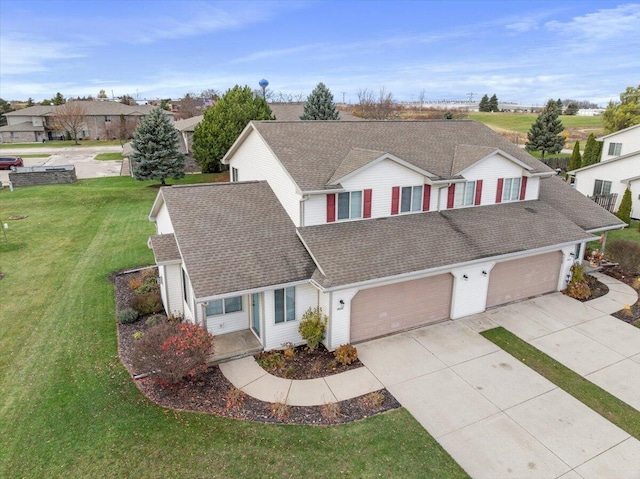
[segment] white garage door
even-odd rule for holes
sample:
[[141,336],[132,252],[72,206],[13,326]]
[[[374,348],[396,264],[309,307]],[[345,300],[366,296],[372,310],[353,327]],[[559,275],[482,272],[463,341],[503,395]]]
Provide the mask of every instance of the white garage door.
[[558,251],[530,257],[497,263],[491,271],[490,275],[487,302],[487,307],[494,306],[554,291],[556,290],[562,263],[562,253]]
[[392,333],[449,318],[451,305],[453,278],[451,274],[447,273],[441,275],[358,291],[351,303],[351,343]]

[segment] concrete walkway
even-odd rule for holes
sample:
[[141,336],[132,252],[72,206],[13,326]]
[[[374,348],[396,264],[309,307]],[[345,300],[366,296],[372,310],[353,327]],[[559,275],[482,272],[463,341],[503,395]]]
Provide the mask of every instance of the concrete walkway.
[[227,379],[237,388],[249,395],[266,402],[280,402],[295,406],[317,406],[353,398],[385,388],[366,367],[359,368],[322,378],[306,380],[295,380],[280,378],[267,373],[262,367],[258,365],[253,357],[246,357],[241,359],[219,364],[220,369]]

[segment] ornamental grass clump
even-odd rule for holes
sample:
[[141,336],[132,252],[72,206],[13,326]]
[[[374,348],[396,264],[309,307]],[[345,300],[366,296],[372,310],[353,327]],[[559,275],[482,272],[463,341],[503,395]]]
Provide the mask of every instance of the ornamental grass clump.
[[316,350],[323,339],[328,321],[328,317],[324,315],[320,306],[315,308],[309,308],[303,315],[298,330],[302,338],[306,340],[308,349],[312,351]]
[[144,373],[164,386],[176,384],[188,376],[194,377],[206,371],[209,356],[212,352],[213,336],[207,331],[198,325],[190,323],[177,323],[163,322],[148,329],[140,340],[136,342],[133,350],[132,361],[134,369],[139,373]]

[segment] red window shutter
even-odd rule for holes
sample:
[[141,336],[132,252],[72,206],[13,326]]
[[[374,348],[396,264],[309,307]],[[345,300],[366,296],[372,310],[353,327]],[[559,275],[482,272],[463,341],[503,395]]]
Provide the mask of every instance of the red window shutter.
[[520,192],[520,196],[519,198],[520,200],[524,200],[525,199],[527,183],[527,177],[522,177],[521,184]]
[[430,209],[430,201],[431,189],[431,185],[425,184],[424,183],[423,190],[423,205],[422,210],[425,211],[429,211]]
[[502,199],[503,189],[504,180],[503,178],[499,178],[497,184],[496,199],[495,203],[501,203]]
[[477,180],[476,183],[475,196],[474,205],[479,205],[481,204],[482,190],[483,180]]
[[447,208],[450,209],[454,207],[455,195],[456,184],[451,184],[448,188],[448,193]]
[[334,194],[327,194],[327,223],[334,222],[335,222],[336,209],[335,207],[336,195]]
[[392,197],[391,214],[396,216],[399,212],[400,187],[393,187],[392,190]]
[[365,218],[369,218],[371,217],[372,195],[372,189],[365,189],[364,191],[363,212],[363,217]]

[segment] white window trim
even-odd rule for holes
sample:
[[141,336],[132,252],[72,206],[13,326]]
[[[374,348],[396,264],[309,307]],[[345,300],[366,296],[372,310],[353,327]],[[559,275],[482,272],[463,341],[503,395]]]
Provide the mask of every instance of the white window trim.
[[[599,179],[595,179],[594,182],[594,188],[593,195],[607,195],[611,194],[612,181]],[[596,193],[596,187],[598,180],[599,182],[600,180],[601,184],[600,192]],[[608,193],[604,193],[606,183],[607,184],[609,185],[609,191]]]
[[[421,185],[401,186],[400,191],[398,209],[398,214],[410,214],[415,213],[422,212],[423,208],[424,192],[424,186],[422,183]],[[407,211],[402,211],[402,204],[403,192],[405,188],[411,188],[410,199],[410,209]],[[414,197],[415,189],[420,188],[419,201],[419,208],[416,210],[413,209]]]
[[[519,201],[520,195],[520,191],[522,187],[522,177],[511,177],[509,178],[504,178],[503,181],[502,199],[501,202],[504,203]],[[510,196],[507,198],[505,198],[506,189],[506,185],[508,180],[510,181]],[[514,192],[513,185],[514,180],[516,180],[518,185],[515,191],[515,196],[516,197],[512,198]]]
[[[363,219],[364,215],[364,190],[354,190],[352,191],[347,191],[336,194],[335,207],[335,216],[336,222],[343,221],[349,221]],[[349,216],[346,218],[339,218],[339,199],[341,194],[349,194],[349,203],[348,208]],[[352,202],[351,198],[353,193],[360,193],[360,217],[352,217]]]
[[[294,285],[290,287],[280,288],[274,291],[274,324],[279,325],[294,322],[296,321],[296,315],[295,311],[296,307],[296,290]],[[276,301],[275,298],[276,291],[283,291],[283,321],[278,322],[277,319]],[[287,319],[287,309],[288,304],[287,295],[287,290],[293,289],[293,307],[294,313],[292,319]]]
[[[475,180],[473,181],[468,181],[464,183],[458,183],[456,184],[454,200],[454,208],[462,208],[471,207],[475,205],[475,194],[477,185]],[[473,191],[471,195],[471,201],[469,204],[465,204],[465,200],[467,192],[469,185],[473,185]],[[461,202],[459,204],[459,198],[461,198]]]
[[[222,312],[215,314],[209,314],[206,310],[205,306],[205,311],[207,318],[226,315],[227,314],[231,314],[238,313],[244,311],[244,302],[242,296],[236,296],[232,297],[209,301],[208,303],[212,303],[217,301],[221,301],[222,307]],[[235,311],[227,312],[226,309],[226,301],[232,299],[236,299],[240,297],[240,309]]]
[[610,143],[609,144],[608,155],[611,156],[619,156],[621,155],[621,151],[622,143],[616,142],[612,142]]

